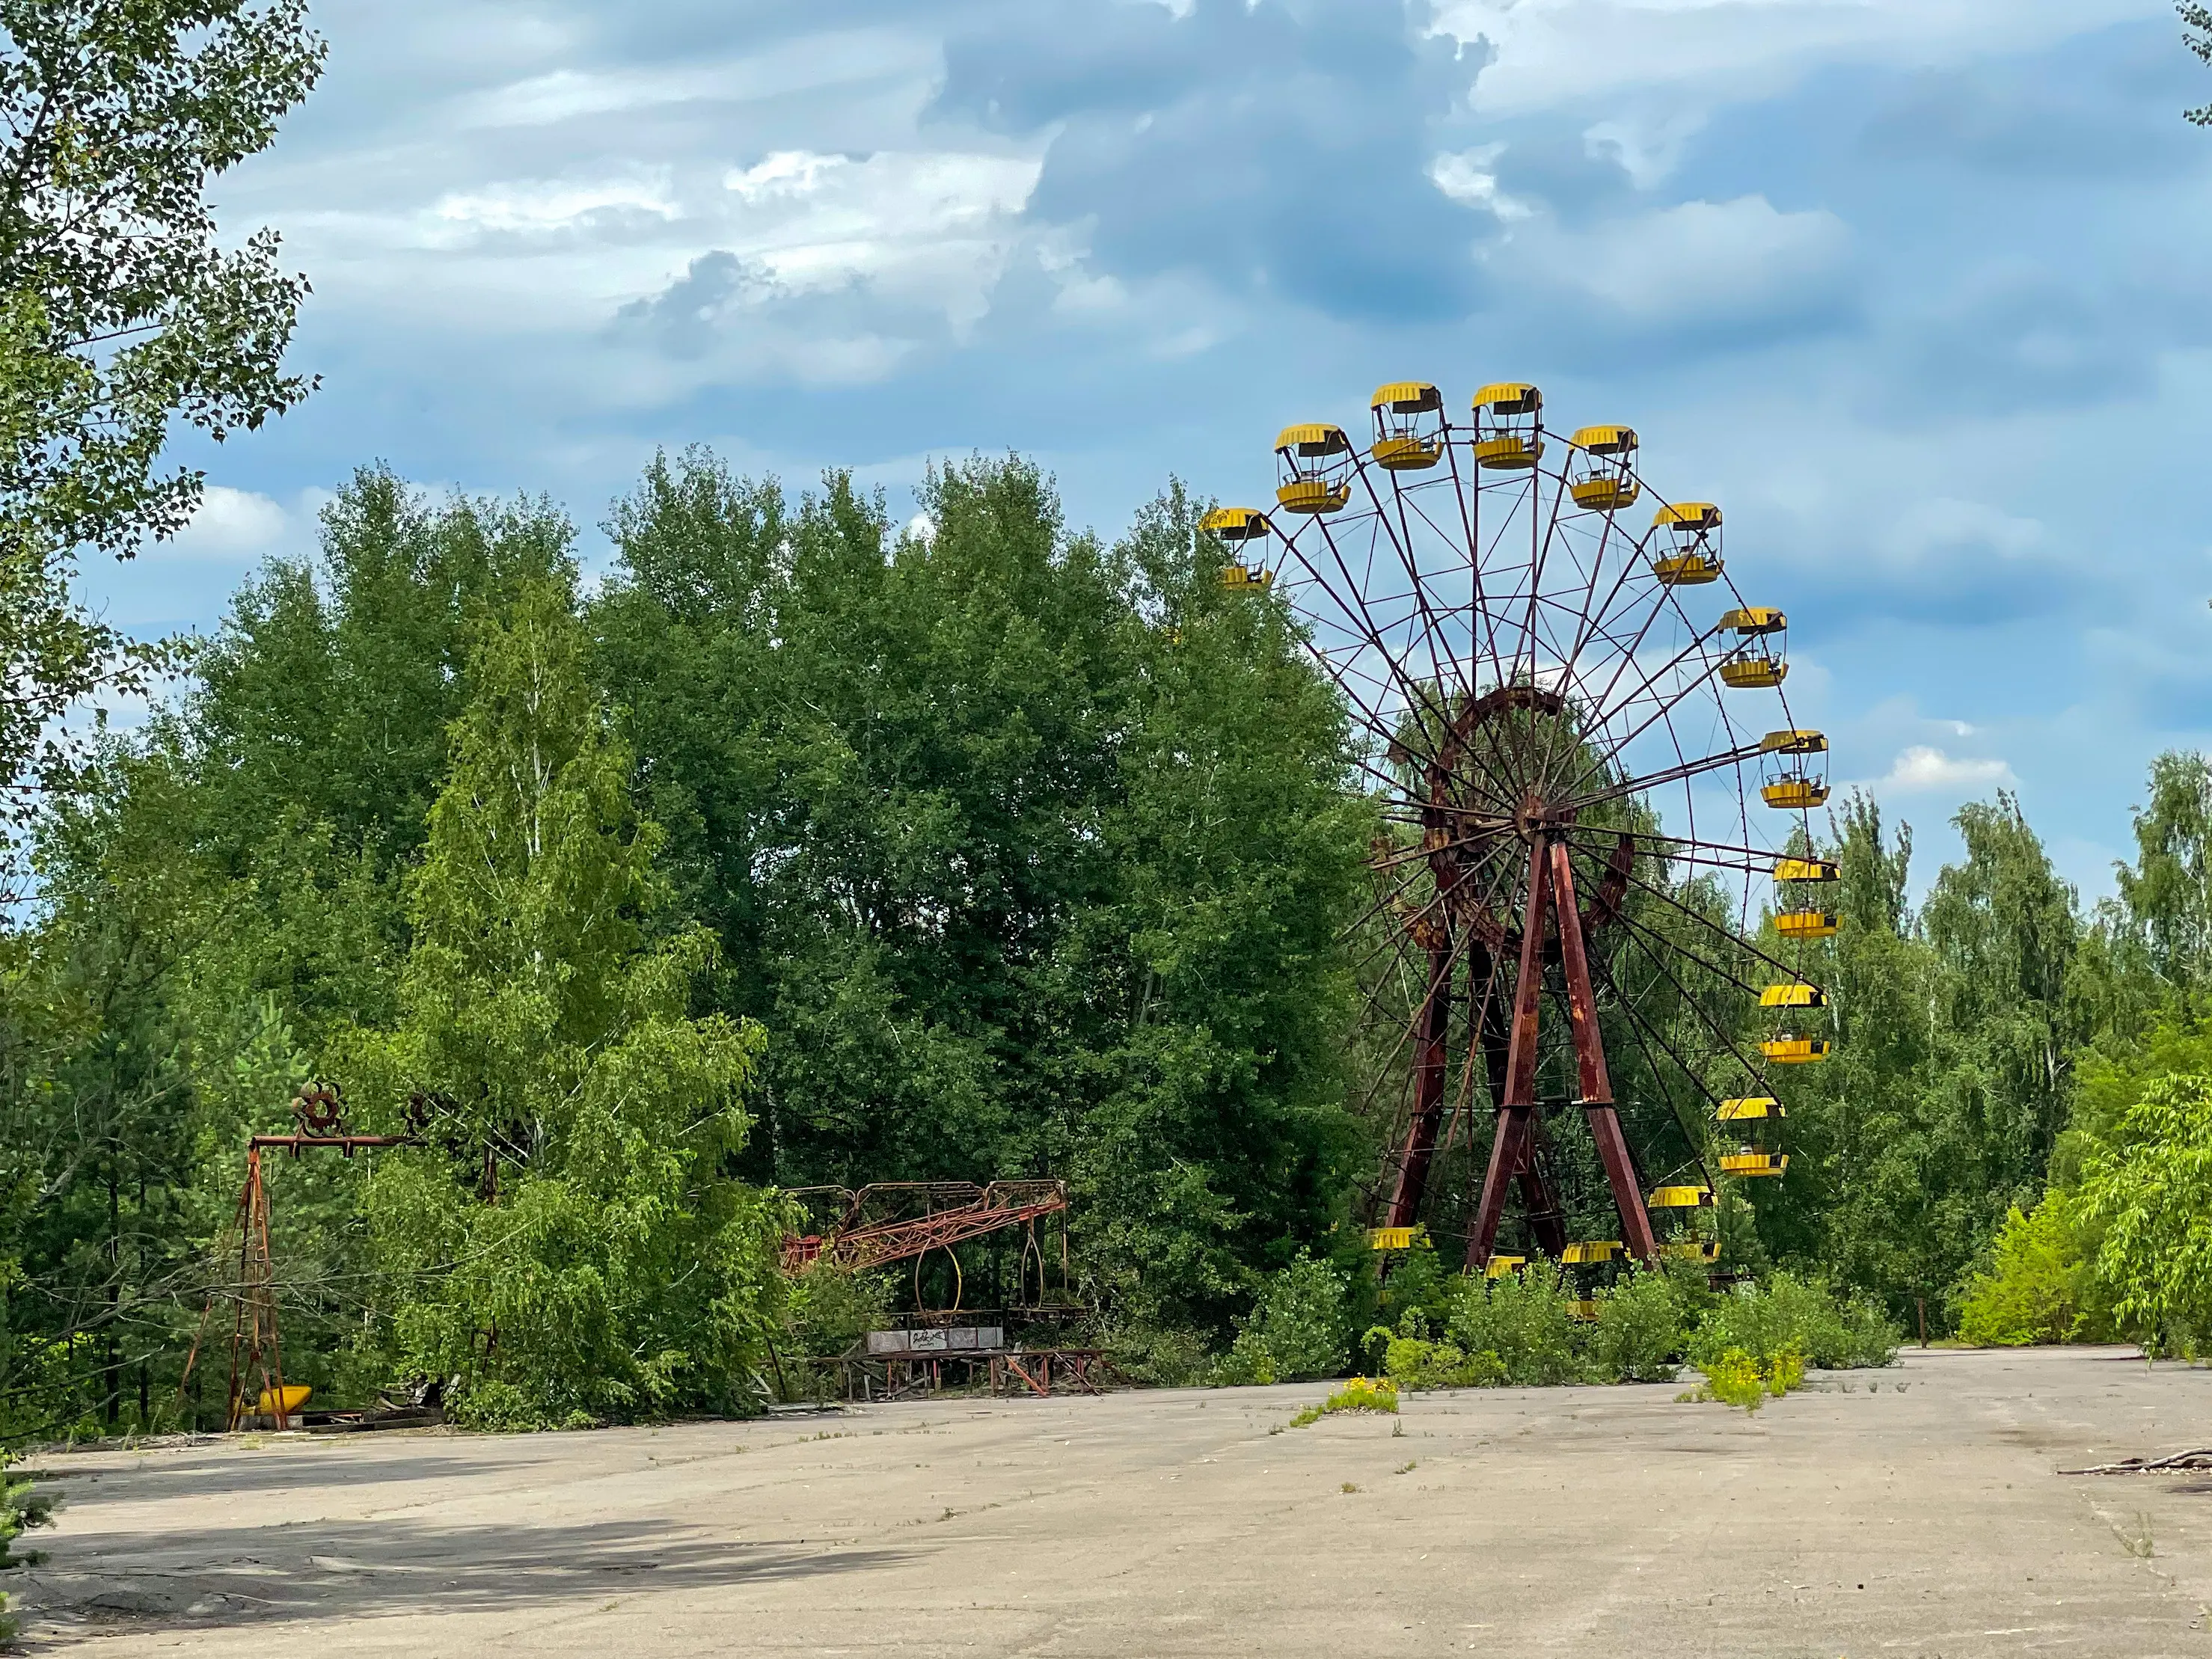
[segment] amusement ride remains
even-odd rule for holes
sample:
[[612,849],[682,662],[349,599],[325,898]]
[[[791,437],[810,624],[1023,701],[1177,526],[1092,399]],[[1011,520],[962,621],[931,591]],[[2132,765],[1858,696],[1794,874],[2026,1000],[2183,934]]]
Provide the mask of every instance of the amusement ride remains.
[[[1555,431],[1534,385],[1486,385],[1462,424],[1433,384],[1403,381],[1376,389],[1365,444],[1327,422],[1291,426],[1278,437],[1275,508],[1219,507],[1202,524],[1223,545],[1222,586],[1285,602],[1353,714],[1361,787],[1379,798],[1385,826],[1370,850],[1376,897],[1360,927],[1369,1010],[1358,1052],[1389,1152],[1370,1215],[1377,1249],[1405,1249],[1431,1232],[1464,1231],[1466,1266],[1497,1276],[1539,1252],[1565,1266],[1717,1255],[1713,1196],[1723,1178],[1780,1178],[1790,1163],[1767,1068],[1820,1061],[1830,1053],[1826,997],[1808,973],[1812,943],[1835,933],[1834,864],[1816,855],[1808,814],[1827,800],[1826,738],[1791,717],[1783,611],[1745,602],[1724,560],[1719,507],[1660,498],[1641,476],[1636,431],[1616,424]],[[1433,1170],[1464,1134],[1470,1203],[1459,1230],[1442,1226]],[[1521,1255],[1499,1248],[1510,1188],[1521,1198]],[[1485,1112],[1490,1154],[1472,1181]]]

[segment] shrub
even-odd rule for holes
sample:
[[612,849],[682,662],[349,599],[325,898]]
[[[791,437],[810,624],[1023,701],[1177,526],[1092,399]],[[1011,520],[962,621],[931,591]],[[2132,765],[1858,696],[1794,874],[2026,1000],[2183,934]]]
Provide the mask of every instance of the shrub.
[[1453,1286],[1444,1330],[1450,1343],[1504,1383],[1514,1386],[1547,1386],[1583,1380],[1586,1370],[1581,1351],[1584,1337],[1573,1312],[1574,1293],[1563,1272],[1536,1264],[1522,1273],[1493,1280],[1464,1278]]
[[1140,1322],[1114,1325],[1102,1334],[1101,1345],[1115,1370],[1133,1382],[1157,1386],[1183,1387],[1205,1382],[1214,1368],[1206,1333],[1183,1327],[1158,1327]]
[[2094,1152],[2086,1162],[2081,1200],[2084,1218],[2105,1230],[2096,1258],[2096,1274],[2115,1297],[2115,1316],[2142,1334],[2147,1350],[2194,1356],[2212,1348],[2212,1078],[2170,1076],[2154,1079],[2121,1118],[2109,1146]]
[[842,1355],[888,1317],[893,1297],[889,1277],[882,1273],[857,1271],[825,1261],[817,1261],[787,1281],[786,1318],[793,1353],[799,1358],[826,1358]]
[[1326,1414],[1345,1412],[1396,1413],[1399,1408],[1397,1387],[1389,1380],[1354,1376],[1330,1394],[1321,1404],[1305,1408],[1292,1419],[1291,1427],[1307,1426]]
[[1416,1391],[1435,1389],[1495,1385],[1504,1381],[1504,1367],[1493,1352],[1470,1356],[1452,1342],[1429,1340],[1427,1322],[1418,1309],[1408,1309],[1395,1332],[1380,1326],[1370,1328],[1363,1343],[1371,1357],[1379,1357],[1384,1375],[1399,1388]]
[[1716,1401],[1755,1412],[1769,1395],[1778,1398],[1803,1385],[1807,1366],[1802,1353],[1793,1345],[1784,1347],[1762,1364],[1759,1358],[1740,1349],[1729,1349],[1701,1367],[1705,1379],[1698,1388],[1677,1397],[1682,1401]]
[[1417,1230],[1413,1247],[1395,1258],[1388,1278],[1382,1280],[1376,1297],[1380,1322],[1397,1328],[1409,1313],[1419,1313],[1432,1325],[1440,1325],[1460,1272],[1457,1265],[1437,1252],[1423,1230]]
[[1680,1396],[1685,1401],[1716,1401],[1753,1412],[1765,1401],[1765,1386],[1757,1359],[1740,1349],[1730,1349],[1701,1366],[1705,1379],[1698,1388]]
[[1342,1370],[1346,1360],[1349,1335],[1346,1281],[1328,1262],[1314,1261],[1302,1251],[1297,1260],[1269,1279],[1251,1316],[1244,1322],[1230,1352],[1216,1368],[1215,1381],[1227,1384],[1262,1384],[1329,1376]]
[[1667,1273],[1634,1269],[1597,1297],[1597,1318],[1587,1334],[1588,1367],[1595,1381],[1668,1382],[1674,1380],[1686,1342],[1684,1300],[1674,1279]]
[[1990,1249],[1986,1266],[1969,1275],[1954,1297],[1960,1334],[1966,1341],[1980,1346],[2021,1346],[2075,1340],[2108,1323],[2079,1207],[2063,1193],[2051,1192],[2028,1213],[2013,1207]]
[[1764,1371],[1784,1352],[1794,1349],[1803,1362],[1826,1370],[1888,1364],[1893,1361],[1901,1334],[1870,1301],[1862,1297],[1839,1300],[1825,1285],[1778,1272],[1763,1285],[1745,1285],[1717,1299],[1699,1320],[1689,1345],[1690,1359],[1710,1375],[1711,1365],[1734,1350],[1749,1355]]
[[465,1382],[447,1399],[447,1419],[458,1426],[486,1432],[534,1432],[555,1427],[554,1420],[521,1389],[508,1381],[487,1378]]

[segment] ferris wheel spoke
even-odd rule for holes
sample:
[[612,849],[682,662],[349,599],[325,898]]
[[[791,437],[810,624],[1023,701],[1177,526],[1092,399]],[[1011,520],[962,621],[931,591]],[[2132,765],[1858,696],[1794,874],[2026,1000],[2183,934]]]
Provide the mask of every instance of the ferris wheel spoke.
[[[1711,1014],[1700,1000],[1690,994],[1669,966],[1663,954],[1654,948],[1633,928],[1627,936],[1675,989],[1682,1003],[1707,1029],[1729,1057],[1734,1060],[1749,1081],[1763,1092],[1767,1089],[1759,1066],[1737,1047],[1734,1037]],[[1702,1090],[1705,1086],[1701,1074],[1692,1071]]]
[[1628,878],[1630,884],[1666,902],[1723,940],[1797,982],[1804,977],[1797,968],[1766,953],[1764,950],[1675,898],[1673,895],[1641,879],[1632,872]]
[[1375,487],[1364,459],[1355,456],[1355,472],[1375,509],[1378,520],[1412,586],[1413,599],[1420,619],[1420,634],[1429,658],[1433,682],[1441,688],[1449,679],[1437,648],[1441,629],[1429,603],[1429,598],[1412,548],[1410,526],[1406,525],[1403,494],[1397,487],[1393,475],[1393,503],[1398,510],[1400,523],[1397,530],[1391,527],[1389,513]]
[[[1698,1127],[1665,1083],[1668,1069],[1660,1065],[1645,1031],[1656,1030],[1641,1011],[1623,1002],[1623,1012],[1627,1015],[1630,1033],[1651,1075],[1657,1083],[1662,1104],[1665,1107],[1668,1121],[1691,1153],[1691,1162],[1702,1167]],[[1633,1150],[1638,1169],[1650,1172],[1660,1168],[1658,1160],[1652,1156],[1653,1138],[1646,1137]],[[1689,1073],[1688,1066],[1668,1052],[1677,1072]],[[1667,1165],[1668,1177],[1686,1166],[1678,1159]],[[1702,1083],[1692,1073],[1692,1084],[1702,1091]],[[1656,1184],[1668,1184],[1664,1177]]]
[[[1614,744],[1609,751],[1595,758],[1570,787],[1571,791],[1581,789],[1608,759],[1625,751],[1627,746],[1665,716],[1666,713],[1705,684],[1703,676],[1680,685],[1671,696],[1655,697],[1656,711]],[[1656,673],[1644,677],[1638,690],[1651,690],[1661,674],[1671,671],[1705,646],[1720,631],[1717,626],[1692,642]],[[1601,710],[1593,717],[1593,725],[1601,728],[1615,711]]]
[[1763,750],[1759,744],[1752,744],[1730,750],[1721,751],[1638,776],[1620,780],[1601,790],[1571,798],[1565,804],[1576,811],[1687,780],[1729,767],[1739,767],[1759,757]]
[[[1687,848],[1698,852],[1734,854],[1747,860],[1771,861],[1778,855],[1776,848],[1744,844],[1733,844],[1697,838],[1673,836],[1656,830],[1607,826],[1595,834],[1629,836],[1662,849]],[[1691,858],[1678,853],[1666,853],[1665,856],[1683,858],[1685,862],[1710,862],[1703,858]],[[1568,834],[1577,833],[1580,826],[1569,826]]]
[[[1606,550],[1615,525],[1611,514],[1607,514],[1589,560],[1588,580],[1584,586],[1581,606],[1574,612],[1577,626],[1559,673],[1562,691],[1571,686],[1583,652],[1594,634],[1601,632],[1604,617],[1636,566],[1631,557],[1622,557],[1620,569],[1602,605],[1595,601],[1598,583],[1604,572]],[[1554,732],[1553,742],[1548,744],[1540,775],[1548,780],[1561,732]],[[1567,483],[1564,476],[1560,481],[1563,492]]]
[[[1347,686],[1348,676],[1332,668],[1333,675],[1365,715],[1371,728],[1395,746],[1409,748],[1407,728],[1422,730],[1422,721],[1413,714],[1417,708],[1432,708],[1433,697],[1398,669],[1389,647],[1353,580],[1326,521],[1318,521],[1322,538],[1346,585],[1346,597],[1350,601],[1346,620],[1356,611],[1358,629],[1368,647],[1392,665],[1394,681],[1405,702],[1409,718],[1395,732],[1382,721],[1379,709],[1372,709]],[[1440,741],[1426,750],[1415,750],[1418,757],[1449,772],[1455,769],[1443,767]],[[1476,763],[1487,774],[1489,767],[1477,756]],[[1328,591],[1328,583],[1316,573],[1317,581]],[[1390,781],[1393,789],[1401,787],[1395,779]],[[1492,775],[1492,787],[1501,787],[1495,776]],[[1308,569],[1315,568],[1308,560]]]
[[[1718,978],[1726,980],[1743,992],[1756,997],[1763,988],[1743,978],[1739,973],[1711,960],[1685,945],[1671,939],[1624,912],[1617,919],[1632,933],[1662,941],[1668,946]],[[1688,913],[1691,908],[1676,902],[1674,908]]]
[[[1470,638],[1469,683],[1473,686],[1481,660],[1496,661],[1497,620],[1491,609],[1480,558],[1471,496],[1461,475],[1454,428],[1447,417],[1440,423],[1444,454],[1449,467],[1452,496],[1460,522],[1461,535],[1455,545],[1466,550],[1468,583],[1474,617],[1482,623],[1482,639]],[[1449,537],[1424,512],[1422,517],[1451,545]]]

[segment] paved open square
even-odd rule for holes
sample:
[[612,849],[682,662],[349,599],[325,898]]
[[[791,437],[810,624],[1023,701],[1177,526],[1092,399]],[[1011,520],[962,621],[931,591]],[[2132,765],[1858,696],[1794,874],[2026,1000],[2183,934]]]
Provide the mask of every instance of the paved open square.
[[825,1418],[502,1437],[424,1432],[43,1456],[66,1498],[41,1568],[17,1576],[33,1651],[263,1656],[612,1654],[1133,1655],[1529,1653],[1752,1656],[2212,1655],[2212,1476],[2062,1476],[2057,1469],[2212,1443],[2212,1374],[2105,1350],[1908,1352],[1896,1369],[1827,1376],[1754,1414],[1677,1401],[1674,1387],[1476,1391],[1407,1396],[1401,1413],[1284,1425],[1325,1386],[877,1406]]

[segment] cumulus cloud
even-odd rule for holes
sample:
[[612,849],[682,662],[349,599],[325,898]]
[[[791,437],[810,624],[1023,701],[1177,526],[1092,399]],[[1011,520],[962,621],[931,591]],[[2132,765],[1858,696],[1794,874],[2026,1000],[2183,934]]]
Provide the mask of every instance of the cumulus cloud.
[[[1494,53],[1478,85],[1477,105],[1492,114],[1513,114],[1567,105],[1584,106],[1652,86],[1688,87],[1705,98],[1771,97],[1818,65],[1845,62],[1945,64],[1981,58],[1991,46],[1991,15],[1985,0],[1864,0],[1842,6],[1819,0],[1442,0],[1436,27],[1459,40],[1482,42]],[[2003,46],[2009,51],[2032,51],[2084,28],[2084,6],[2074,0],[2008,0],[2003,17]],[[2105,0],[2089,9],[2096,23],[2157,15],[2166,9],[2159,0]]]
[[1877,789],[1901,793],[1963,793],[2013,785],[2018,782],[2009,765],[2002,760],[1953,757],[1938,747],[1915,744],[1899,753],[1888,774],[1878,781]]
[[200,506],[191,520],[169,544],[171,556],[199,561],[240,562],[253,560],[279,546],[290,529],[290,518],[278,503],[266,495],[218,484],[206,486]]
[[1334,315],[1370,319],[1423,319],[1464,314],[1478,299],[1474,249],[1496,228],[1469,188],[1431,187],[1431,166],[1483,57],[1434,31],[1426,0],[1194,0],[1185,8],[1037,0],[947,41],[945,80],[933,112],[1012,136],[1042,136],[1047,148],[1030,213],[1043,224],[1083,227],[1091,263],[1122,278],[1193,270],[1230,291],[1283,296]]
[[1635,322],[1752,324],[1777,316],[1832,312],[1844,290],[1850,233],[1840,219],[1823,210],[1784,213],[1761,196],[1751,195],[1723,202],[1697,200],[1607,222],[1579,233],[1562,231],[1534,251],[1534,261],[1547,276]]

